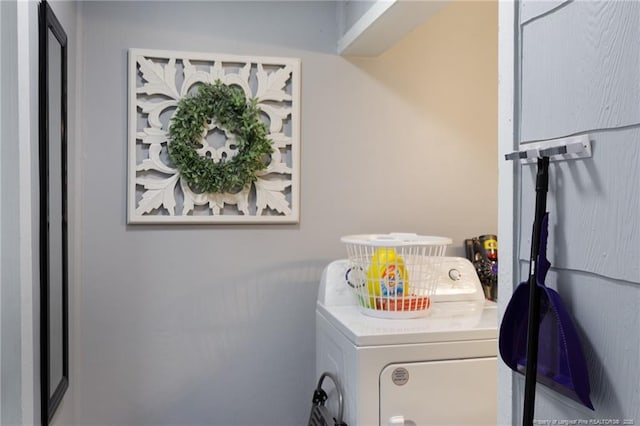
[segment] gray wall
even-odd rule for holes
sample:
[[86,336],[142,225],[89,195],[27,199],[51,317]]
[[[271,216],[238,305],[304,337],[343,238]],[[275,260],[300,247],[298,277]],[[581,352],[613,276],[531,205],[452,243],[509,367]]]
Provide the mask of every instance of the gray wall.
[[[456,241],[452,253],[462,254],[462,239],[496,230],[495,123],[496,88],[496,40],[483,35],[496,29],[496,20],[462,19],[464,12],[456,8],[452,17],[424,33],[438,36],[429,56],[423,39],[409,40],[405,56],[392,52],[387,59],[350,61],[335,55],[337,35],[336,6],[333,2],[109,2],[80,3],[78,80],[80,168],[81,235],[76,263],[81,259],[80,280],[75,289],[73,387],[74,423],[113,425],[210,424],[223,426],[300,425],[307,421],[315,378],[314,306],[321,270],[330,260],[346,256],[338,237],[347,233],[405,231],[450,236]],[[302,58],[301,221],[299,225],[263,226],[127,226],[125,218],[127,123],[126,52],[132,47]],[[467,58],[484,59],[493,66],[468,66]],[[439,72],[425,85],[425,63]],[[452,80],[444,70],[453,68],[461,72]],[[488,17],[495,15],[496,5],[489,5]],[[408,79],[413,79],[416,90],[411,92]],[[447,107],[439,110],[434,99]],[[420,104],[431,99],[428,109]],[[456,50],[453,56],[443,46]]]
[[0,77],[0,148],[0,189],[1,193],[0,228],[1,237],[0,290],[0,347],[2,351],[0,359],[1,380],[0,384],[1,408],[0,424],[17,424],[23,415],[20,408],[22,390],[20,361],[21,355],[21,321],[19,251],[15,249],[19,242],[19,188],[14,184],[19,165],[17,103],[18,105],[17,74],[17,6],[15,2],[0,2],[0,9],[0,48],[2,73]]
[[38,306],[39,266],[38,245],[38,86],[37,81],[38,75],[37,2],[2,2],[2,35],[1,39],[2,75],[2,87],[1,108],[2,122],[1,157],[2,185],[0,189],[3,198],[1,223],[2,244],[1,279],[1,299],[2,378],[2,424],[33,423],[39,413],[38,379]]
[[[554,268],[546,282],[558,290],[574,318],[586,353],[595,413],[540,386],[536,400],[536,418],[541,420],[606,419],[640,421],[640,372],[637,361],[640,357],[640,338],[638,333],[640,293],[640,195],[640,25],[640,2],[539,2],[527,1],[522,3],[520,28],[522,39],[522,86],[520,134],[521,143],[576,134],[590,134],[594,156],[587,160],[553,163],[550,168],[550,191],[548,205],[550,213],[550,237],[548,254]],[[523,278],[527,275],[534,205],[535,167],[523,167],[522,172],[519,251]],[[517,375],[514,391],[515,423],[521,415],[524,381]]]

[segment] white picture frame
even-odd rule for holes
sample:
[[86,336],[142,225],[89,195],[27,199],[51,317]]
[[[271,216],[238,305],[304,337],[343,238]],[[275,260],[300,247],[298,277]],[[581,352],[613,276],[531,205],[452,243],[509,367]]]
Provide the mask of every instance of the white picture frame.
[[[243,224],[298,223],[300,197],[300,60],[295,58],[256,57],[224,54],[158,50],[131,48],[128,53],[128,180],[127,223],[132,224]],[[255,174],[257,180],[238,193],[194,193],[167,156],[168,126],[180,99],[193,93],[199,83],[213,83],[218,80],[225,84],[240,86],[248,98],[257,98],[257,105],[263,113],[269,137],[273,142],[274,150],[266,169]],[[216,126],[215,119],[204,136],[200,154],[212,157],[212,161],[219,161],[220,156],[233,155],[233,136]]]

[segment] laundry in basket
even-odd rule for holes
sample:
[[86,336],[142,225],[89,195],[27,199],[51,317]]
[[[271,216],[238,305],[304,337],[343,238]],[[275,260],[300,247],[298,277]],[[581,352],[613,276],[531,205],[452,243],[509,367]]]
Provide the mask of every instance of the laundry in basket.
[[346,274],[347,283],[351,286],[357,298],[360,311],[368,315],[381,318],[413,318],[426,316],[431,305],[430,300],[436,289],[438,273],[441,261],[445,254],[447,245],[451,244],[451,239],[447,238],[404,233],[393,233],[389,234],[366,234],[345,236],[340,239],[346,245],[350,266]]

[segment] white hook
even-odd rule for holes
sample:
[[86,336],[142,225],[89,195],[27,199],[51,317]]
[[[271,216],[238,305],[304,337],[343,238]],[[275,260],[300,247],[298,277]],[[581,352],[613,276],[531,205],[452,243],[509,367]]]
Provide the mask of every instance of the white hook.
[[584,158],[588,158],[592,156],[591,149],[591,142],[588,135],[581,135],[564,138],[524,144],[523,150],[510,153],[504,156],[508,160],[519,160],[524,163],[534,163],[538,158],[545,157],[549,157],[550,161],[569,160]]

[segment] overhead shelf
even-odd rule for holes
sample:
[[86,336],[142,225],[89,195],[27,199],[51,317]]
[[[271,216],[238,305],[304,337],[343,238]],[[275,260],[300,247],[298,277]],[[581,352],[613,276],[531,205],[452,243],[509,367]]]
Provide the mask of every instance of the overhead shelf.
[[441,9],[449,1],[411,0],[376,0],[351,27],[346,29],[342,38],[338,40],[338,54],[345,56],[367,56],[374,57],[381,54],[417,27],[426,21]]

